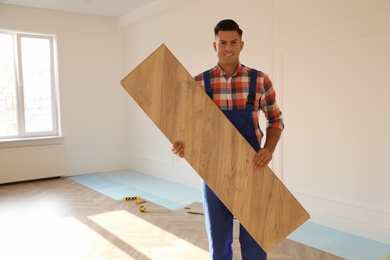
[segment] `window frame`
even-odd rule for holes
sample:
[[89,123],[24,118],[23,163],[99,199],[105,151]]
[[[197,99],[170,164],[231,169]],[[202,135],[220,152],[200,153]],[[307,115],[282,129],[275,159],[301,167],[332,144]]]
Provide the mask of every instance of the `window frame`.
[[[61,137],[59,90],[58,70],[57,47],[56,34],[41,34],[15,31],[3,30],[0,29],[0,34],[10,34],[12,37],[14,68],[15,79],[16,109],[17,134],[9,136],[0,136],[0,142],[12,140],[26,140],[48,138]],[[49,41],[50,63],[50,79],[51,101],[51,116],[52,130],[48,131],[36,131],[30,132],[26,131],[25,101],[23,75],[22,58],[22,38],[28,38],[45,39]]]

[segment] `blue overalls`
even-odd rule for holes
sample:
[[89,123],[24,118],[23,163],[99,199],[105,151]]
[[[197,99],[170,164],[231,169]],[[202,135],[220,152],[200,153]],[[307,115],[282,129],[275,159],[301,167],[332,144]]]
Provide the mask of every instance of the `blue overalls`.
[[[233,238],[233,215],[225,206],[203,180],[201,186],[203,197],[203,205],[206,229],[209,240],[209,247],[211,259],[216,260],[231,260],[233,256],[232,246]],[[245,109],[239,110],[221,110],[256,151],[260,150],[260,145],[256,137],[255,129],[252,114],[254,107],[254,103],[256,92],[256,87],[257,71],[252,68],[250,76],[250,85],[248,99]],[[239,242],[240,240],[242,260],[264,260],[268,257],[266,253],[245,229],[240,223]],[[205,91],[213,100],[213,92],[210,81],[210,75],[208,70],[203,73],[205,85]]]

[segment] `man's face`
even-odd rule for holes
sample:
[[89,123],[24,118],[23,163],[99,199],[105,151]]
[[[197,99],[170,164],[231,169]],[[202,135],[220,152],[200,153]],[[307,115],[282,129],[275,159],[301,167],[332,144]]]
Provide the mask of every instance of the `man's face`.
[[239,55],[242,49],[243,49],[244,43],[239,35],[237,31],[219,31],[214,43],[213,42],[214,49],[217,53],[218,58],[218,62],[221,66],[226,65],[236,65],[239,61]]

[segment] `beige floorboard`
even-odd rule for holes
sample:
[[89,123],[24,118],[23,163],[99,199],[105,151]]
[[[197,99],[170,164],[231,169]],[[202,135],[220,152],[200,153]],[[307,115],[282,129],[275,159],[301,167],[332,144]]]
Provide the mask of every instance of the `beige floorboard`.
[[[202,214],[189,214],[186,209],[164,213],[143,213],[139,211],[139,206],[132,201],[117,201],[67,178],[52,179],[11,184],[0,185],[0,259],[12,260],[31,259],[64,259],[68,260],[81,259],[115,259],[158,260],[171,259],[200,260],[209,258],[207,238],[204,227]],[[268,259],[272,260],[303,259],[335,260],[340,258],[286,239],[271,251]],[[237,233],[235,233],[234,248],[234,259],[241,259],[237,239]],[[150,202],[143,204],[149,210],[164,208]],[[238,225],[234,227],[237,232]]]

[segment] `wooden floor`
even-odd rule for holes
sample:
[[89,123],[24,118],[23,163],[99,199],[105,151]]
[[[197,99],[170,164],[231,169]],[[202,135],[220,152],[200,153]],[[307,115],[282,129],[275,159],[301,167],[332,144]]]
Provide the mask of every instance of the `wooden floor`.
[[[139,211],[139,206],[132,201],[118,201],[97,192],[67,178],[59,178],[46,180],[0,185],[0,259],[12,260],[17,259],[62,259],[66,260],[85,259],[111,259],[162,260],[166,259],[195,260],[209,259],[207,238],[204,227],[202,215],[188,213],[186,209],[164,213],[143,213]],[[336,260],[340,258],[286,239],[271,251],[268,256],[268,260]],[[241,259],[237,235],[235,231],[234,249],[234,259]],[[148,202],[143,205],[149,210],[163,210],[160,206]],[[237,224],[235,230],[239,229]]]

